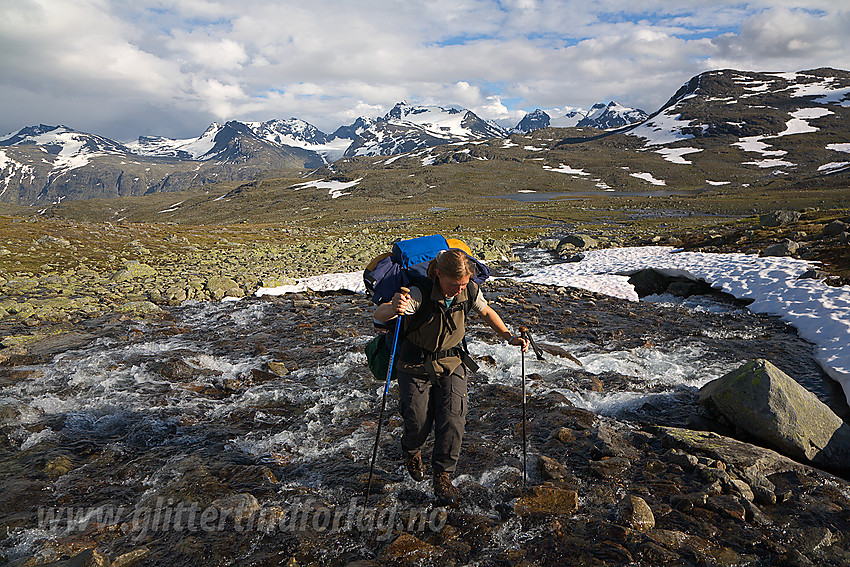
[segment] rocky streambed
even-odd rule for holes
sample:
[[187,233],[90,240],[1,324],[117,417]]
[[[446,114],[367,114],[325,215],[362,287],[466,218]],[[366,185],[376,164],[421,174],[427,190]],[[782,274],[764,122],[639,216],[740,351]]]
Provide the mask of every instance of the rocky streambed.
[[436,507],[429,482],[417,483],[405,476],[398,446],[400,428],[393,386],[381,440],[373,495],[367,506],[363,499],[383,384],[370,376],[361,350],[371,336],[371,306],[364,296],[336,293],[206,302],[97,314],[66,323],[70,328],[6,350],[0,371],[0,455],[4,490],[0,496],[1,556],[12,565],[383,565],[846,565],[850,560],[850,485],[846,480],[711,429],[697,402],[697,388],[754,358],[765,358],[829,401],[831,388],[804,341],[778,319],[755,315],[721,297],[711,308],[633,303],[569,289],[499,281],[487,282],[487,296],[511,326],[528,325],[545,351],[546,361],[526,360],[529,381],[527,486],[523,486],[520,353],[497,342],[481,323],[471,330],[471,350],[483,367],[470,380],[468,427],[456,479],[463,496],[457,507]]

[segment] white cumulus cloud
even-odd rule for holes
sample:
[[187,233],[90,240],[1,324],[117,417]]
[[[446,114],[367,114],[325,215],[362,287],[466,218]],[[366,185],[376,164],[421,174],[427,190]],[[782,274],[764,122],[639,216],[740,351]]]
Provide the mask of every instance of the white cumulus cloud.
[[145,133],[185,137],[197,135],[213,120],[260,120],[296,116],[329,132],[361,115],[380,116],[399,100],[470,108],[486,119],[509,120],[535,108],[584,107],[611,99],[652,112],[693,75],[715,68],[790,71],[826,66],[850,69],[850,8],[832,0],[755,0],[751,2],[684,0],[430,0],[351,2],[347,0],[244,0],[235,3],[222,0],[18,0],[0,3],[0,130],[5,133],[33,123],[63,123],[123,140]]

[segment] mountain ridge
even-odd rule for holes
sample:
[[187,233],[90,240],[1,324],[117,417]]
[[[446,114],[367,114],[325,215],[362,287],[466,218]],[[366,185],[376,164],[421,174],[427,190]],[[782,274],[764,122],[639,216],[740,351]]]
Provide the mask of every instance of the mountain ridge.
[[[135,143],[122,144],[97,135],[74,131],[66,126],[30,126],[0,138],[0,201],[18,205],[47,205],[67,199],[137,195],[178,190],[222,182],[243,182],[285,171],[296,177],[313,171],[318,175],[332,175],[347,170],[341,158],[362,160],[390,155],[390,159],[374,162],[377,168],[406,164],[424,167],[502,159],[517,159],[523,152],[509,149],[518,131],[509,132],[465,109],[410,105],[402,100],[385,115],[375,119],[360,118],[328,135],[298,118],[251,122],[213,123],[199,138],[180,140],[143,136]],[[689,79],[662,107],[651,115],[612,102],[596,105],[584,114],[568,107],[553,117],[539,108],[523,118],[526,135],[548,126],[556,143],[533,149],[534,160],[543,160],[548,171],[567,173],[578,170],[585,156],[562,156],[558,153],[577,143],[588,149],[594,140],[606,140],[627,151],[648,151],[660,155],[653,171],[633,172],[652,185],[664,180],[685,187],[694,187],[696,170],[704,169],[711,152],[735,152],[744,156],[740,164],[718,162],[712,168],[723,167],[740,171],[736,179],[787,178],[843,172],[848,138],[846,125],[850,72],[824,68],[790,73],[756,73],[733,70],[710,71]],[[633,187],[634,182],[613,171],[597,171],[596,187]],[[795,134],[808,134],[804,139],[818,142],[810,149],[784,145],[784,139]],[[666,163],[693,166],[690,173],[679,168],[668,173]],[[606,130],[578,127],[585,120],[594,120]],[[702,178],[719,183],[720,174],[706,169]],[[574,120],[576,129],[552,128]],[[600,160],[611,151],[599,149]],[[641,122],[622,124],[639,116]],[[616,159],[630,161],[628,153]],[[690,143],[701,147],[680,147]]]

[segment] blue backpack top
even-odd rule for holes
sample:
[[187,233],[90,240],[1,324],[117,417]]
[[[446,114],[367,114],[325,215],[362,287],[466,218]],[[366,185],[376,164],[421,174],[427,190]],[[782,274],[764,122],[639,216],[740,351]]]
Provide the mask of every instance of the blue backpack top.
[[[367,289],[372,295],[372,301],[377,304],[387,303],[401,287],[411,287],[415,281],[427,277],[427,268],[430,261],[436,257],[439,252],[450,248],[449,242],[441,235],[436,234],[397,242],[393,245],[392,252],[379,256],[371,261],[364,271],[364,283]],[[465,251],[475,267],[475,273],[471,279],[480,285],[490,276],[489,268]]]

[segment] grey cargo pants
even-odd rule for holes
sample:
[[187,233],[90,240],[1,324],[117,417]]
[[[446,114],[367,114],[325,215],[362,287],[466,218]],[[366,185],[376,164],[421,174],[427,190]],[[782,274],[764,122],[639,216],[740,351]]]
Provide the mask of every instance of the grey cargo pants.
[[456,468],[465,428],[467,408],[467,389],[466,370],[462,364],[452,374],[439,376],[440,386],[434,386],[428,377],[398,371],[398,381],[400,396],[400,411],[404,424],[404,431],[401,442],[402,450],[405,456],[411,456],[419,452],[433,429],[435,436],[432,458],[433,474],[444,472],[453,473]]

